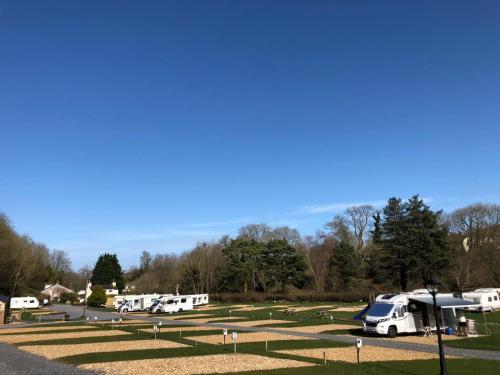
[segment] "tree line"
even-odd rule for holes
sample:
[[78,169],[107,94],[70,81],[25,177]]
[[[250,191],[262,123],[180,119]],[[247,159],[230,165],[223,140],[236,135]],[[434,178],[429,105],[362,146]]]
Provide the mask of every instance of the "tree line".
[[[218,240],[198,244],[193,250],[178,254],[154,254],[143,250],[138,264],[122,274],[116,266],[113,272],[93,270],[88,266],[75,273],[66,254],[61,251],[52,251],[26,237],[16,234],[4,215],[0,221],[0,249],[4,255],[0,261],[3,269],[9,270],[8,275],[2,272],[0,279],[0,290],[12,293],[17,291],[34,290],[49,279],[84,284],[84,280],[92,277],[95,282],[109,284],[111,273],[121,289],[125,284],[134,284],[136,293],[146,292],[171,293],[178,290],[182,293],[285,293],[374,292],[405,290],[422,287],[422,276],[430,271],[439,276],[446,289],[463,292],[474,288],[500,285],[500,205],[480,203],[457,209],[449,213],[431,210],[418,195],[406,200],[392,197],[380,211],[369,205],[350,206],[341,214],[335,216],[313,235],[301,236],[297,230],[286,226],[273,228],[265,224],[251,224],[240,228],[234,238],[226,235]],[[102,258],[117,257],[111,254],[104,254],[96,265],[102,263]]]

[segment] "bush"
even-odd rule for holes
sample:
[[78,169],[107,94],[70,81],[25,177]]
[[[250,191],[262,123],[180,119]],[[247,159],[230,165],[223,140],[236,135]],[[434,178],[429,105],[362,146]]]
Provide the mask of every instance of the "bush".
[[104,289],[99,285],[96,285],[92,287],[92,292],[90,296],[89,296],[87,300],[87,304],[91,307],[99,307],[105,304],[106,302],[106,297]]
[[60,304],[61,303],[65,303],[69,302],[69,303],[73,304],[77,302],[77,298],[75,293],[62,293],[59,299]]

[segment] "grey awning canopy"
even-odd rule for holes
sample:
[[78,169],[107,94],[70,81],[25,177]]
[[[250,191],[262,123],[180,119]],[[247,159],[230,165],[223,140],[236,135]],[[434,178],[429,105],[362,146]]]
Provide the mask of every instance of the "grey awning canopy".
[[[482,305],[467,301],[460,298],[445,296],[447,297],[442,297],[436,296],[436,305],[441,308],[452,308],[461,309],[473,307],[479,307]],[[410,300],[431,305],[433,305],[433,300],[431,296],[420,296],[418,297],[411,297]]]

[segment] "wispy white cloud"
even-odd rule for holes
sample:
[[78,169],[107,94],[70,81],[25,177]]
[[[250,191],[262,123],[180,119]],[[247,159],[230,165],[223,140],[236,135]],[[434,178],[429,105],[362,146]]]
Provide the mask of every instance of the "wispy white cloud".
[[[376,209],[381,208],[386,205],[388,199],[383,199],[379,200],[370,201],[346,202],[342,202],[323,204],[316,204],[299,207],[298,211],[299,213],[308,214],[315,214],[334,213],[341,212],[345,211],[348,207],[364,205],[370,205],[376,208]],[[429,204],[435,200],[431,197],[421,197],[423,201],[427,204]]]
[[386,202],[386,200],[375,200],[377,201],[357,202],[344,202],[324,204],[317,204],[304,206],[299,208],[299,212],[307,214],[314,214],[331,213],[344,211],[346,208],[354,206],[365,205],[371,205],[377,208],[382,207]]
[[108,240],[123,241],[142,241],[164,239],[182,237],[199,237],[218,236],[223,234],[223,232],[219,230],[193,229],[174,229],[170,230],[166,230],[137,232],[114,232],[106,233],[103,237]]

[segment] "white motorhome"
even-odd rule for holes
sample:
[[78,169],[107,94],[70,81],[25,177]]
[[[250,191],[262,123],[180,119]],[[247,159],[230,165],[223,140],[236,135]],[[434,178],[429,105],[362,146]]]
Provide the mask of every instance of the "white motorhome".
[[13,309],[26,309],[39,308],[40,304],[36,297],[31,297],[27,296],[29,297],[14,297],[10,299],[10,308]]
[[165,297],[165,296],[156,301],[149,309],[150,313],[173,313],[186,311],[193,310],[193,300],[188,296],[171,296]]
[[155,301],[161,297],[159,294],[150,294],[148,295],[138,295],[122,296],[124,297],[121,304],[116,308],[120,312],[124,312],[143,311],[147,310]]
[[[387,294],[377,296],[376,300],[367,310],[363,325],[364,332],[394,337],[401,333],[407,333],[424,332],[425,329],[436,330],[436,320],[433,309],[433,300],[431,294],[418,291],[417,293]],[[436,299],[438,310],[438,317],[441,328],[456,327],[456,310],[465,309],[475,305],[473,302],[463,300],[455,297],[451,294],[437,294]]]
[[496,288],[482,288],[474,290],[473,292],[462,293],[462,299],[475,303],[480,306],[474,306],[468,309],[474,311],[494,311],[500,308],[500,289]]
[[129,296],[123,295],[118,295],[113,297],[113,305],[116,310],[122,303],[125,298]]
[[208,294],[194,294],[196,295],[192,295],[188,296],[192,299],[193,306],[200,306],[205,305],[209,303],[209,298]]

